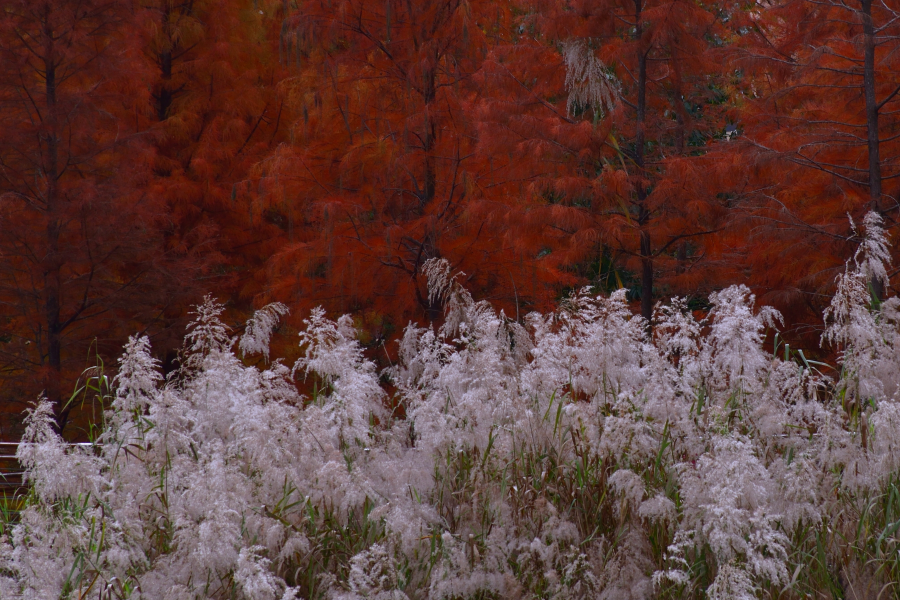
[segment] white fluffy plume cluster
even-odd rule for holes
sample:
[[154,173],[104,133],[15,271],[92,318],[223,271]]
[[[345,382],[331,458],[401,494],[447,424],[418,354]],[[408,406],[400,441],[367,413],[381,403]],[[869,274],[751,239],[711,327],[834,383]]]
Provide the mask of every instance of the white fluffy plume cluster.
[[[886,240],[877,216],[866,218],[866,242],[840,279],[824,339],[841,347],[843,368],[835,375],[779,343],[774,354],[762,347],[781,317],[773,309],[758,309],[748,288],[735,286],[712,295],[709,314],[699,322],[681,298],[657,308],[652,336],[628,308],[623,290],[606,297],[577,293],[551,315],[530,314],[523,325],[471,298],[443,261],[427,268],[433,295],[444,303],[448,319],[438,331],[409,325],[401,341],[399,364],[382,374],[364,357],[349,316],[334,321],[314,310],[299,338],[304,355],[291,369],[276,360],[263,370],[245,365],[234,352],[266,354],[271,331],[286,308],[268,306],[249,322],[244,340],[233,339],[219,318],[221,307],[207,298],[189,329],[180,371],[164,381],[145,337],[129,340],[110,393],[102,433],[94,444],[70,448],[52,431],[51,406],[41,401],[31,412],[19,455],[32,490],[18,519],[0,529],[0,597],[41,600],[50,598],[221,599],[596,598],[604,599],[801,597],[828,586],[872,598],[898,575],[900,504],[900,303],[894,298],[873,306],[867,286],[872,277],[885,277]],[[313,385],[311,398],[298,394],[297,379]],[[379,379],[389,379],[396,392],[389,397]]]

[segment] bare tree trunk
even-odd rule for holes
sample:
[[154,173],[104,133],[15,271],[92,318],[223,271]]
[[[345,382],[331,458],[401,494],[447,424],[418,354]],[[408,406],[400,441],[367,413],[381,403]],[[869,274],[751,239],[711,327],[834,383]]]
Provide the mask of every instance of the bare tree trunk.
[[637,221],[639,227],[641,267],[641,314],[649,324],[652,316],[653,302],[653,268],[652,247],[649,229],[650,214],[646,204],[647,194],[643,182],[645,163],[645,130],[646,108],[647,54],[640,44],[643,32],[642,13],[642,0],[635,0],[635,11],[636,23],[635,36],[638,43],[638,74],[637,123],[635,157],[638,179],[636,193],[639,213]]
[[[434,152],[436,144],[436,129],[432,112],[433,106],[436,96],[436,64],[427,68],[423,74],[424,123],[423,142],[424,164],[424,182],[420,197],[420,208],[423,215],[436,196],[436,165]],[[439,256],[437,245],[437,232],[434,228],[436,223],[430,222],[422,240],[423,249],[422,254],[423,262]],[[433,324],[438,323],[443,314],[443,305],[438,299],[429,299],[424,307],[427,320]]]
[[875,37],[874,26],[871,14],[871,0],[863,0],[864,62],[864,93],[866,105],[866,121],[868,140],[868,156],[870,199],[870,210],[880,212],[881,208],[882,181],[880,160],[879,139],[879,108],[876,101],[875,80]]
[[[872,0],[861,0],[864,41],[864,58],[863,81],[866,112],[870,198],[869,210],[881,213],[882,180],[879,141],[879,108],[876,97],[875,83],[875,33],[871,10],[872,6]],[[884,296],[884,282],[873,279],[872,284],[875,295],[881,301]]]
[[47,222],[46,227],[46,252],[43,269],[44,289],[44,313],[47,329],[47,340],[45,382],[45,395],[54,406],[56,427],[61,434],[68,420],[71,407],[62,407],[61,380],[61,367],[62,327],[60,313],[61,274],[60,270],[61,258],[59,246],[61,226],[61,209],[58,185],[59,173],[59,145],[56,68],[56,58],[54,48],[54,33],[50,28],[50,9],[48,5],[43,32],[45,73],[46,129],[46,154],[44,166],[44,175],[46,179],[46,191],[45,206]]
[[157,98],[157,117],[159,121],[167,120],[169,111],[173,100],[173,94],[170,88],[172,73],[172,55],[171,51],[164,51],[158,57],[162,81]]
[[421,201],[423,211],[434,199],[436,192],[436,168],[434,152],[436,143],[436,131],[432,113],[433,105],[436,95],[436,65],[432,65],[423,73],[424,123],[423,147],[425,168],[424,183]]

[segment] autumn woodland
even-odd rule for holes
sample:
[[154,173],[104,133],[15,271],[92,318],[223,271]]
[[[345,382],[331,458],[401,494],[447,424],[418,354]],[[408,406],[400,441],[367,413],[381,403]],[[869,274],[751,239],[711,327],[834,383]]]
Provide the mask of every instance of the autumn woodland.
[[859,240],[853,225],[870,209],[884,216],[890,233],[898,218],[898,55],[900,24],[889,3],[613,1],[351,0],[4,0],[0,24],[0,314],[0,394],[6,414],[18,413],[42,391],[57,407],[60,427],[70,418],[64,406],[84,368],[116,356],[129,334],[146,333],[167,369],[173,369],[188,311],[209,292],[222,301],[235,325],[266,302],[281,301],[292,309],[282,332],[291,333],[312,307],[353,315],[373,358],[385,364],[407,322],[439,322],[442,309],[429,299],[422,268],[431,258],[444,258],[465,274],[468,288],[521,320],[532,310],[547,310],[584,284],[605,292],[627,287],[634,310],[650,319],[655,301],[678,295],[703,311],[706,294],[742,282],[789,317],[791,341],[817,353],[820,316],[833,293],[835,277]]

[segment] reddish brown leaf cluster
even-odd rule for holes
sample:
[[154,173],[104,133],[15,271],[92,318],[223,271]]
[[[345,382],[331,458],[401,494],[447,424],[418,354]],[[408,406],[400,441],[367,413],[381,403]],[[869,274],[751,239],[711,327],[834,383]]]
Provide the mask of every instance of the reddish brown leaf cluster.
[[885,3],[790,0],[756,3],[673,0],[304,0],[0,0],[0,361],[3,410],[19,411],[42,390],[57,404],[57,423],[66,424],[68,394],[93,353],[110,360],[130,332],[147,331],[170,369],[175,362],[174,340],[190,307],[209,291],[227,302],[236,324],[259,304],[278,300],[292,307],[294,325],[313,306],[355,314],[370,346],[388,360],[396,334],[409,321],[438,321],[443,308],[428,296],[422,265],[439,256],[466,273],[466,286],[520,320],[529,310],[551,308],[573,288],[591,284],[601,292],[628,286],[635,310],[650,318],[657,298],[682,294],[698,300],[732,282],[746,282],[798,324],[794,336],[809,345],[819,337],[801,324],[818,322],[840,267],[859,239],[850,222],[871,209],[881,212],[892,232],[898,216],[898,16]]

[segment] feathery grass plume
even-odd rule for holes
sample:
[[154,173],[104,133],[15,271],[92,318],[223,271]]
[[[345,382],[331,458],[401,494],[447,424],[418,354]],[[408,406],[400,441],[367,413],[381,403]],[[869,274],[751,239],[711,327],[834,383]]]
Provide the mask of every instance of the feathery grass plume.
[[262,354],[268,362],[269,355],[269,347],[272,334],[282,316],[289,314],[289,309],[281,302],[271,303],[256,311],[246,324],[244,333],[239,342],[239,348],[243,356],[250,354]]
[[873,280],[887,281],[886,267],[890,264],[887,235],[881,226],[881,217],[875,213],[868,213],[864,219],[865,229],[862,242],[852,260],[847,263],[844,273],[838,276],[835,295],[825,313],[826,328],[821,340],[842,348],[841,361],[845,373],[841,380],[849,400],[859,404],[889,398],[900,401],[900,319],[900,302],[896,297],[885,300],[880,306],[875,306],[870,286]]
[[621,92],[619,83],[603,62],[597,58],[593,49],[582,39],[563,42],[562,52],[566,69],[565,85],[569,92],[567,108],[569,116],[577,109],[593,108],[599,114],[607,114],[613,110]]

